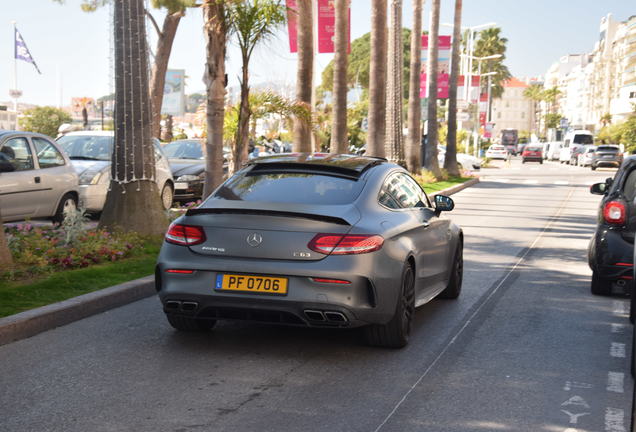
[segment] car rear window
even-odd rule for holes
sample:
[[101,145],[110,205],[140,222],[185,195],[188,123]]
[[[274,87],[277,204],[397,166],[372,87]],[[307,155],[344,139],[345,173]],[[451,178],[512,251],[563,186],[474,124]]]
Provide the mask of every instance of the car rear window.
[[309,173],[267,173],[250,175],[249,170],[235,175],[224,183],[213,196],[214,199],[303,204],[332,205],[339,205],[351,203],[357,198],[363,187],[364,182],[342,177]]
[[578,144],[593,144],[593,136],[585,134],[576,134],[573,139],[573,143]]
[[542,151],[542,148],[540,147],[526,147],[526,150],[529,151]]
[[597,151],[608,152],[617,152],[620,150],[616,147],[612,146],[599,146],[597,149]]

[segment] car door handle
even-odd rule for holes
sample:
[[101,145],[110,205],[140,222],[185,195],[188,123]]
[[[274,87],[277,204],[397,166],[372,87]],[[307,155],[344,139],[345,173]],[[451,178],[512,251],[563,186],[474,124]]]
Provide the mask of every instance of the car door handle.
[[34,179],[35,183],[39,184],[40,182],[41,184],[41,178],[38,176],[37,175]]

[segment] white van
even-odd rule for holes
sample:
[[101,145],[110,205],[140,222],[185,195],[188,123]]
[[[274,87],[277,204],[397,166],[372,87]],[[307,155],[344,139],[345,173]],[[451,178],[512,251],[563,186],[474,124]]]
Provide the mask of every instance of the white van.
[[567,133],[564,140],[563,145],[560,151],[559,162],[575,165],[578,157],[578,153],[583,150],[584,146],[594,144],[593,134],[587,130],[574,130]]
[[559,160],[561,147],[563,143],[558,141],[554,141],[549,143],[547,152],[546,156],[548,160],[552,161]]

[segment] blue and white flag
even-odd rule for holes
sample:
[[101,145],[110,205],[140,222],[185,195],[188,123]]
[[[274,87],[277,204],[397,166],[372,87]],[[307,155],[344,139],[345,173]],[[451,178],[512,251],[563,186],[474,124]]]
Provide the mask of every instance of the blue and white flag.
[[25,42],[21,35],[17,29],[17,27],[14,28],[15,32],[15,59],[23,60],[29,63],[33,64],[37,71],[41,74],[41,72],[29,51]]

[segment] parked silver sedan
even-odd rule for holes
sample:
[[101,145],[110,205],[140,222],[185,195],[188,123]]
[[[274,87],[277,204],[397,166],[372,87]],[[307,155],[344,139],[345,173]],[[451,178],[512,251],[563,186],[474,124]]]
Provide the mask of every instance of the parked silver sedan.
[[67,155],[48,136],[30,132],[2,130],[0,134],[0,213],[4,222],[34,218],[50,218],[55,222],[61,222],[66,211],[76,208],[78,201],[78,177]]
[[369,344],[388,347],[402,347],[407,344],[415,308],[437,297],[455,299],[461,292],[463,261],[463,235],[461,229],[440,213],[453,210],[452,198],[438,195],[433,202],[406,170],[383,159],[346,155],[293,153],[255,159],[220,186],[202,205],[176,220],[168,230],[158,261],[155,280],[168,322],[179,331],[210,330],[218,319],[235,319],[304,326],[341,328],[362,327]]
[[[97,213],[102,211],[110,182],[111,161],[115,134],[111,131],[78,131],[69,133],[58,138],[57,142],[68,154],[79,176],[80,203],[88,212]],[[173,202],[174,190],[174,183],[168,161],[158,141],[154,140],[154,150],[157,186],[165,209],[170,208]]]

